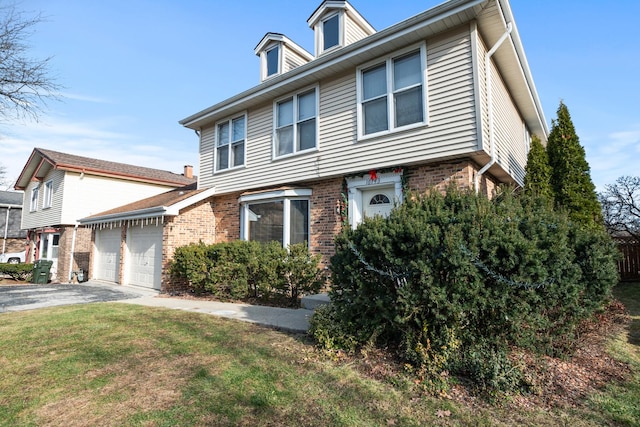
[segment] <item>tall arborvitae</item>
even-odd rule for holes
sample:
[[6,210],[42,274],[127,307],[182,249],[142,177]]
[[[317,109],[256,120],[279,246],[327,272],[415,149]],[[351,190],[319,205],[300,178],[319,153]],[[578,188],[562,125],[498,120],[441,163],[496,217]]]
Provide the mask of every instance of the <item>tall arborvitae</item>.
[[572,220],[585,226],[602,225],[602,216],[601,209],[590,174],[590,168],[585,155],[585,150],[580,144],[567,107],[562,101],[557,111],[557,119],[552,122],[552,128],[548,138],[547,150],[551,172],[551,187],[553,191],[556,205],[567,210]]
[[524,188],[525,194],[532,195],[542,196],[552,200],[553,198],[553,193],[550,182],[551,178],[551,169],[547,152],[540,140],[535,134],[531,139],[531,144],[527,159],[527,164],[525,168]]

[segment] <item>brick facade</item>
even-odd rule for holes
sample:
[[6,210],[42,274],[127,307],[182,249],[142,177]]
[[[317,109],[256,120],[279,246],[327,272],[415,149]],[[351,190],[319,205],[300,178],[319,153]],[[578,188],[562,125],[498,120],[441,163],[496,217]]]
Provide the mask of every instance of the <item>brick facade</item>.
[[[421,193],[433,188],[443,192],[451,185],[464,190],[474,190],[474,177],[480,169],[476,163],[471,160],[464,159],[456,161],[445,162],[423,165],[410,168],[407,174],[407,186],[409,190]],[[492,198],[495,192],[496,184],[495,180],[485,173],[481,178],[479,192]]]
[[20,252],[26,250],[27,246],[27,242],[26,242],[25,238],[18,238],[20,239],[12,238],[0,239],[0,249],[4,244],[5,252],[6,253]]
[[83,227],[78,227],[76,231],[75,246],[74,245],[72,271],[69,270],[69,266],[73,242],[74,226],[68,225],[59,227],[60,238],[58,248],[58,263],[57,267],[56,280],[65,283],[69,281],[70,273],[79,269],[88,272],[90,263],[91,241],[91,230]]

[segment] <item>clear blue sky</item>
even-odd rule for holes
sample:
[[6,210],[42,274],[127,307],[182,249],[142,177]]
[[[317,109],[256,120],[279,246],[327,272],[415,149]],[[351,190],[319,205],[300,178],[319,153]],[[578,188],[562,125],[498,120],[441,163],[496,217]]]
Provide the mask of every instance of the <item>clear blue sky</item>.
[[[305,22],[322,0],[256,0],[242,1],[178,0],[22,0],[18,7],[28,12],[40,12],[46,17],[30,40],[34,57],[52,56],[52,72],[64,88],[64,100],[52,103],[39,123],[0,123],[0,162],[7,170],[7,178],[15,181],[34,146],[75,154],[181,172],[184,164],[192,164],[198,173],[198,140],[194,132],[178,125],[179,120],[259,83],[259,61],[252,51],[267,31],[282,33],[313,53],[313,32]],[[616,0],[609,2],[590,0],[511,0],[512,8],[549,126],[561,99],[567,105],[591,167],[592,178],[599,190],[622,175],[639,175],[640,145],[640,33],[637,29],[640,0]],[[441,0],[413,1],[349,0],[376,29],[380,30],[439,4]]]

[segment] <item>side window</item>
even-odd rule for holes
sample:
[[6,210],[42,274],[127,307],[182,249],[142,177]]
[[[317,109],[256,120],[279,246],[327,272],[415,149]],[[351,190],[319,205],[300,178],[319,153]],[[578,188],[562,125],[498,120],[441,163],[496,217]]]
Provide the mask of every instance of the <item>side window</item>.
[[50,180],[45,183],[44,194],[43,208],[50,208],[52,205],[53,182],[54,181]]
[[218,123],[216,129],[216,166],[215,170],[219,171],[237,167],[244,165],[245,159],[246,123],[246,115],[241,116]]
[[274,158],[297,153],[303,151],[315,149],[317,146],[317,89],[310,90],[279,101],[275,103],[274,114]]
[[358,136],[363,137],[402,129],[408,127],[426,124],[426,112],[425,73],[426,55],[424,45],[416,50],[387,59],[369,66],[363,67],[358,70]]
[[37,211],[38,207],[39,189],[39,187],[34,187],[31,192],[30,207],[30,211],[32,212]]

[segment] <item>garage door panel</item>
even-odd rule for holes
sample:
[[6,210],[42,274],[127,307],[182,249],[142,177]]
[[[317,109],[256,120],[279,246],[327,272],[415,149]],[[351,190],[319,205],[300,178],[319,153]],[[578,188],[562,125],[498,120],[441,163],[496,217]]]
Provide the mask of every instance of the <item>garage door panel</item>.
[[120,260],[121,234],[120,229],[105,229],[96,231],[96,258],[94,264],[94,276],[96,279],[114,282],[118,282],[118,275]]
[[162,261],[162,226],[147,226],[145,227],[137,227],[129,229],[127,244],[128,248],[128,259],[127,264],[128,276],[128,284],[152,288],[156,289],[160,289]]

